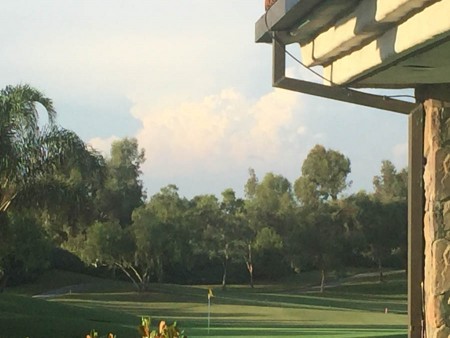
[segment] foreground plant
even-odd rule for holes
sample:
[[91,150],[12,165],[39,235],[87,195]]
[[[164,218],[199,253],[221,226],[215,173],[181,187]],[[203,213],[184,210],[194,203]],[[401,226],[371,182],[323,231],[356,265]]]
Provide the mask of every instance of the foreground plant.
[[[86,334],[86,338],[101,338],[98,333],[97,331],[93,330],[91,330],[91,333],[87,335]],[[106,336],[104,337],[109,338],[117,338],[117,336],[112,334],[113,333],[110,333]]]
[[[151,331],[150,327],[151,321],[150,317],[141,317],[141,325],[138,326],[139,335],[143,338],[188,338],[184,335],[184,331],[180,331],[177,326],[176,322],[168,326],[164,320],[159,323],[158,331],[156,330]],[[97,331],[93,330],[85,337],[88,338],[102,338]],[[117,336],[110,333],[104,338],[117,338]]]
[[180,331],[177,326],[177,321],[170,325],[167,325],[165,321],[160,321],[158,331],[154,330],[150,332],[150,324],[151,322],[150,317],[142,317],[142,321],[140,326],[138,328],[140,334],[142,338],[188,338],[184,335],[184,331]]

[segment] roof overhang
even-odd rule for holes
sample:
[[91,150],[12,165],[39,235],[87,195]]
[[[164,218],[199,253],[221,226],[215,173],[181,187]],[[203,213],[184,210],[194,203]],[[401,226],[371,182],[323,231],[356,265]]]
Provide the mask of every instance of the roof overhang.
[[424,84],[450,83],[450,21],[448,17],[450,10],[450,0],[278,0],[256,23],[255,38],[257,42],[273,43],[276,32],[277,41],[285,45],[296,43],[300,44],[302,61],[307,67],[318,66],[323,67],[323,74],[326,79],[325,84],[359,88],[409,88]]

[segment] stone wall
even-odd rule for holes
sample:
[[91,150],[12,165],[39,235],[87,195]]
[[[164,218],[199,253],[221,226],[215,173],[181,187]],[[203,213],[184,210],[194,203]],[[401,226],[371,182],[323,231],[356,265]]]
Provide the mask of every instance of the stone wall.
[[425,112],[424,135],[424,156],[426,161],[424,171],[425,206],[424,223],[425,251],[425,278],[424,283],[425,305],[425,315],[427,338],[450,338],[450,332],[450,196],[450,104],[434,99],[423,100]]

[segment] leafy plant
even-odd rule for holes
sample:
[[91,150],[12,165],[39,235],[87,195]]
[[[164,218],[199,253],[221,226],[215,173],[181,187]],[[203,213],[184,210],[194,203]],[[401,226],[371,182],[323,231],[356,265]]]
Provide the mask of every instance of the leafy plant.
[[170,325],[167,325],[165,321],[161,321],[159,324],[158,331],[154,330],[150,332],[150,324],[151,322],[150,317],[142,317],[141,325],[138,328],[139,332],[143,338],[188,338],[184,335],[184,331],[180,331],[177,326],[177,321]]
[[[161,321],[157,330],[150,331],[151,318],[147,316],[141,318],[141,325],[138,326],[139,335],[143,338],[188,338],[184,335],[184,331],[180,331],[177,326],[176,322],[168,326],[165,321]],[[85,338],[102,338],[96,330],[92,330]],[[117,338],[117,336],[110,333],[104,338]]]
[[[86,338],[102,338],[100,337],[98,332],[94,330],[91,330],[90,334],[87,335]],[[110,333],[104,338],[117,338],[115,334],[114,336],[112,333]]]

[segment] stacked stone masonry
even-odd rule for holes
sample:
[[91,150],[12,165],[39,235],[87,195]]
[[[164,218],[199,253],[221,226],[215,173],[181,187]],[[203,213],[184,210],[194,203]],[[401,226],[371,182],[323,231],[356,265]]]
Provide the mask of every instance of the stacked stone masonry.
[[425,203],[424,226],[425,248],[425,279],[424,283],[425,305],[425,314],[427,338],[450,338],[450,332],[450,196],[450,105],[440,100],[429,99],[424,101],[425,117],[424,144],[424,158],[426,162],[424,170]]

